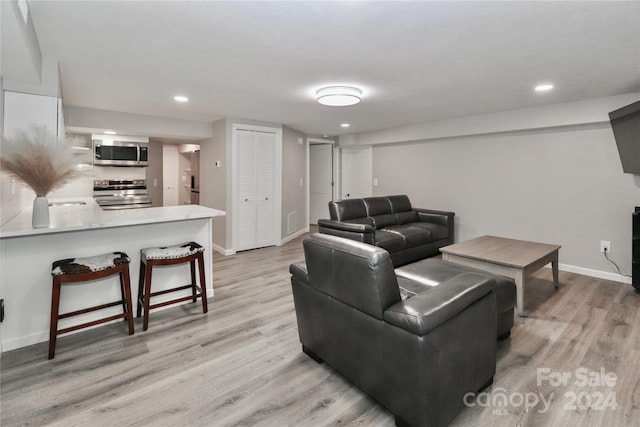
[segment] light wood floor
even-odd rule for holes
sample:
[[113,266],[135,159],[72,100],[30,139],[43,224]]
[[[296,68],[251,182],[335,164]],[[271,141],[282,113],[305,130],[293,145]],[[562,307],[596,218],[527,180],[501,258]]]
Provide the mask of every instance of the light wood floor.
[[[199,303],[152,313],[149,331],[142,333],[141,322],[136,321],[136,335],[127,336],[122,322],[59,338],[56,358],[48,362],[46,342],[2,354],[1,362],[1,425],[128,426],[314,426],[337,425],[394,426],[394,417],[326,366],[317,364],[300,352],[287,265],[303,258],[300,238],[283,246],[244,252],[230,257],[214,255],[214,294],[208,315],[201,314]],[[487,394],[470,400],[470,405],[454,420],[454,426],[631,426],[640,424],[640,296],[628,285],[560,272],[560,290],[553,291],[550,269],[541,269],[528,284],[526,306],[530,317],[518,320],[510,339],[499,344],[497,374]],[[581,385],[579,368],[617,374],[616,386]],[[546,368],[552,376],[571,375],[564,386],[537,380],[537,370]],[[546,411],[542,403],[528,410],[519,398],[533,399],[534,394],[552,402]],[[510,400],[505,407],[490,399],[503,394]],[[618,406],[612,410],[610,400],[600,399],[614,395]]]

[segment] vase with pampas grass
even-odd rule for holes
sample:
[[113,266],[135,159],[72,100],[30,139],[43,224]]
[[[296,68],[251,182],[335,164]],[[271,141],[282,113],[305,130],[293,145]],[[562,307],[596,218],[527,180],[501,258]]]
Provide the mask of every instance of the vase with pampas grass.
[[0,169],[4,172],[30,187],[36,194],[33,204],[32,226],[36,228],[49,227],[49,209],[47,195],[52,191],[61,187],[70,181],[85,174],[77,165],[78,161],[73,154],[72,147],[73,140],[57,137],[51,133],[43,126],[32,126],[29,132],[20,130],[16,131],[13,137],[3,138],[0,153]]

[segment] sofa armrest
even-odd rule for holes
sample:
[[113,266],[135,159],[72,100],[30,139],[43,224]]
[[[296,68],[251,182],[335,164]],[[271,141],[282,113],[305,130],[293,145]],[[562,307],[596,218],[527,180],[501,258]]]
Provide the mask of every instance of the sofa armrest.
[[318,219],[318,225],[322,227],[330,228],[343,231],[355,232],[360,233],[375,233],[375,229],[372,225],[363,224],[349,223],[337,220],[327,219]]
[[429,222],[436,223],[449,226],[453,224],[455,213],[453,212],[435,210],[414,208],[413,210],[417,212],[421,222]]
[[[495,279],[476,273],[464,273],[455,277],[406,300],[397,303],[391,306],[384,312],[383,319],[388,323],[419,336],[423,336],[457,315],[478,300],[490,293],[494,294]],[[494,312],[495,310],[495,295],[494,297]]]
[[299,279],[303,282],[307,284],[309,283],[309,279],[307,267],[305,261],[301,261],[297,263],[290,264],[289,271],[293,277],[295,277]]
[[320,233],[332,235],[374,245],[375,243],[375,229],[373,226],[366,224],[349,223],[337,220],[329,219],[319,219],[318,224]]

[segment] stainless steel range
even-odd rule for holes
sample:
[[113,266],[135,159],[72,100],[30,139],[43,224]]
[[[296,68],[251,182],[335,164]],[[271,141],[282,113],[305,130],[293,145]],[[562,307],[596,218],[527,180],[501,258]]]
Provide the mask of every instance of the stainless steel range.
[[147,193],[146,180],[94,180],[93,196],[98,205],[104,210],[113,210],[151,207],[151,196]]

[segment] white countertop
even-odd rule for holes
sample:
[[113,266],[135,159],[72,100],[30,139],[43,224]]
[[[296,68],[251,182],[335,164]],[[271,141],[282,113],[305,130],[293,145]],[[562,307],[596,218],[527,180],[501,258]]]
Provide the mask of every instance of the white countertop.
[[49,203],[61,203],[84,202],[84,205],[55,205],[49,207],[50,223],[49,228],[32,228],[32,207],[26,208],[5,224],[0,227],[0,239],[7,238],[38,235],[101,228],[105,228],[157,223],[223,216],[226,212],[198,205],[188,205],[104,211],[99,207],[91,197],[79,197],[77,198],[55,198],[49,199]]

